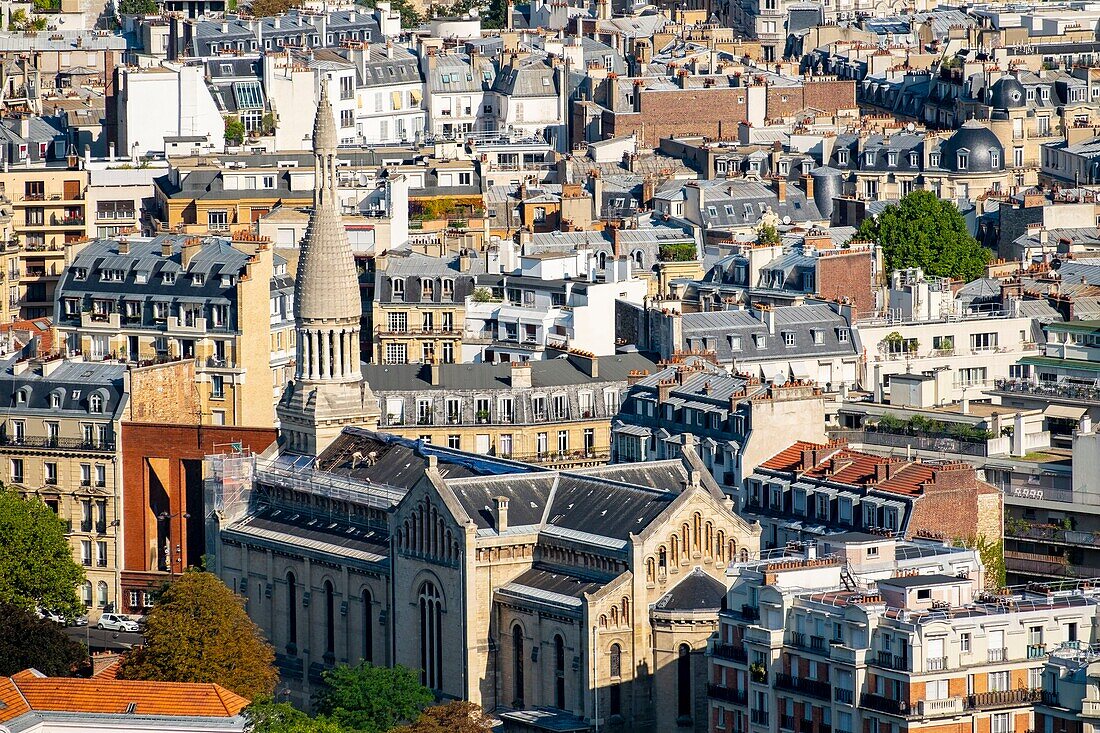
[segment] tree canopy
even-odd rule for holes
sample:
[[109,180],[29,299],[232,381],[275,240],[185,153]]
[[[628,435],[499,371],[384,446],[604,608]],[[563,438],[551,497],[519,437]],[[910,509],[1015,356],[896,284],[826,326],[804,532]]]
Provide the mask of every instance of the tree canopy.
[[0,676],[8,676],[32,667],[49,676],[70,676],[86,664],[88,657],[86,648],[81,644],[69,638],[58,624],[42,618],[23,608],[7,603],[0,603]]
[[320,715],[327,716],[344,728],[362,733],[384,733],[399,725],[417,720],[422,710],[433,702],[433,693],[419,682],[419,672],[400,666],[390,668],[376,667],[364,662],[354,667],[339,666],[324,673],[325,685],[317,695],[315,708]]
[[215,576],[207,572],[194,570],[181,575],[160,595],[146,619],[145,644],[128,655],[120,671],[120,677],[127,679],[216,683],[248,699],[271,695],[278,678],[272,648],[264,638],[261,631],[248,617],[240,599]]
[[118,7],[120,15],[139,15],[152,14],[157,12],[157,5],[155,0],[120,0]]
[[926,275],[970,281],[984,276],[986,266],[992,258],[992,253],[977,242],[967,229],[965,220],[955,205],[948,201],[943,201],[929,191],[915,191],[905,196],[897,205],[889,205],[875,218],[863,219],[855,238],[874,241],[882,246],[886,271],[920,266]]
[[74,560],[71,548],[65,536],[63,523],[53,511],[38,499],[25,499],[12,490],[0,487],[0,601],[30,611],[38,609],[51,610],[68,617],[74,617],[83,611],[75,590],[84,579],[84,570]]
[[224,136],[225,140],[228,145],[241,145],[247,132],[243,123],[236,116],[230,116],[225,119],[224,130]]
[[301,0],[252,0],[250,7],[251,14],[257,17],[268,17],[284,13],[291,9],[302,5]]
[[464,701],[454,701],[443,705],[433,706],[425,709],[414,723],[396,729],[391,733],[489,733],[492,729],[491,721],[483,714],[481,707],[473,703]]
[[250,733],[343,733],[343,729],[333,721],[325,717],[311,718],[305,713],[296,709],[288,703],[277,703],[265,698],[253,703],[244,712],[248,719]]

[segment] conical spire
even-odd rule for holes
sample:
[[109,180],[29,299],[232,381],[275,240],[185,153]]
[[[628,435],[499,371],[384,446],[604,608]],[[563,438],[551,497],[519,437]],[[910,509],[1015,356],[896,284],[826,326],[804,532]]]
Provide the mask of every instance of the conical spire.
[[313,131],[313,151],[315,155],[322,155],[335,154],[337,146],[337,137],[332,108],[328,98],[327,83],[322,81],[319,101]]
[[297,334],[297,378],[313,381],[357,381],[361,379],[358,341],[362,307],[355,261],[343,223],[336,207],[336,183],[335,179],[336,133],[326,88],[323,84],[314,127],[315,181],[314,204],[299,260],[295,284],[295,311]]

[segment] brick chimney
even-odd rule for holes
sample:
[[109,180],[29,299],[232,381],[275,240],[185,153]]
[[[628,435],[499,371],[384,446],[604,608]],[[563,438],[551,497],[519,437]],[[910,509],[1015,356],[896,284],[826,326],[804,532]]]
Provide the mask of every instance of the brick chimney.
[[502,496],[495,497],[496,504],[495,513],[495,518],[496,530],[498,534],[502,533],[508,529],[508,518],[509,498]]

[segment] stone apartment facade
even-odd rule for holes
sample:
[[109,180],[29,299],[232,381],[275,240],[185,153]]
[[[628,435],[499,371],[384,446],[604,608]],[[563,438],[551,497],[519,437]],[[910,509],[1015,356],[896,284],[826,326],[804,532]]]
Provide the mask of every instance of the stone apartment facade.
[[506,364],[365,366],[362,374],[377,397],[381,414],[380,425],[386,432],[456,449],[541,464],[579,466],[607,462],[611,452],[610,425],[631,382],[655,367],[652,361],[639,353],[600,357],[573,351],[566,359]]
[[0,366],[0,399],[8,406],[0,431],[0,475],[4,484],[25,496],[39,498],[62,518],[75,561],[83,566],[86,578],[77,593],[93,618],[108,607],[119,608],[122,541],[122,499],[120,426],[129,414],[129,381],[125,365],[95,364],[55,357],[32,360],[11,356]]
[[141,364],[186,360],[195,364],[193,387],[199,397],[199,419],[203,424],[272,425],[274,418],[273,360],[281,362],[285,348],[272,352],[272,324],[291,338],[291,321],[272,313],[272,299],[289,295],[290,281],[274,280],[276,259],[266,239],[245,234],[232,240],[164,235],[155,238],[101,239],[83,248],[65,271],[57,293],[57,329],[67,353],[80,353],[93,362],[114,359]]
[[724,733],[737,730],[840,731],[892,730],[949,731],[961,727],[979,731],[1044,730],[1038,705],[1055,701],[1043,669],[1054,665],[1059,649],[1086,649],[1094,640],[1093,621],[1098,603],[1095,588],[1035,585],[993,593],[983,590],[983,569],[976,552],[932,543],[910,543],[852,531],[819,540],[798,557],[790,553],[737,566],[719,633],[711,647],[711,731]]

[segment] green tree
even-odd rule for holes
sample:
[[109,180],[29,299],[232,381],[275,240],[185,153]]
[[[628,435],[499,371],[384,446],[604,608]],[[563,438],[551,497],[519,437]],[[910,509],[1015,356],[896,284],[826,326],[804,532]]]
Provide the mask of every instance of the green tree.
[[454,701],[443,705],[434,706],[426,708],[414,723],[396,729],[390,733],[489,733],[492,729],[492,725],[478,705],[464,701]]
[[291,9],[301,5],[301,0],[253,0],[250,7],[251,14],[256,17],[268,17],[284,13]]
[[288,703],[276,703],[265,697],[251,705],[244,711],[249,723],[249,733],[343,733],[344,729],[330,719],[323,717],[311,718],[305,713],[298,710]]
[[985,569],[985,580],[986,588],[990,590],[1001,589],[1005,587],[1007,574],[1004,556],[1004,541],[992,539],[983,535],[978,537],[964,540],[956,539],[954,544],[959,547],[964,547],[977,550]]
[[146,619],[145,644],[127,656],[120,671],[120,677],[127,679],[216,683],[246,698],[251,699],[271,694],[278,679],[272,648],[263,637],[261,630],[248,618],[241,600],[215,576],[207,572],[192,570],[180,576],[161,593]]
[[9,17],[9,30],[14,31],[19,31],[24,30],[27,24],[27,16],[25,10],[20,8],[12,11]]
[[905,196],[897,205],[889,205],[875,218],[863,219],[855,238],[874,241],[882,246],[886,270],[891,271],[903,268],[921,267],[926,275],[970,281],[984,276],[986,266],[992,259],[991,251],[981,246],[968,231],[963,217],[955,205],[948,201],[943,201],[929,191],[915,191]]
[[152,14],[157,12],[157,5],[155,0],[120,0],[119,5],[119,13],[123,15],[139,15]]
[[230,116],[225,119],[224,136],[225,140],[228,145],[240,145],[243,141],[246,134],[246,130],[243,123],[235,116]]
[[43,31],[47,29],[48,25],[48,21],[46,17],[39,16],[30,22],[29,29],[35,31]]
[[64,525],[54,512],[38,499],[24,499],[14,491],[0,487],[0,601],[32,612],[36,609],[51,610],[67,617],[74,617],[83,611],[75,590],[84,579],[84,571],[73,559],[72,550],[65,536]]
[[383,733],[397,726],[416,720],[423,709],[434,700],[432,692],[420,683],[418,671],[399,666],[392,668],[376,667],[364,662],[354,667],[340,666],[324,673],[325,685],[316,697],[316,709],[319,714],[328,716],[345,728],[363,733]]
[[777,228],[770,224],[761,224],[758,230],[758,241],[760,244],[769,245],[779,244],[781,240]]
[[42,619],[24,608],[8,603],[0,603],[0,676],[8,676],[32,667],[49,676],[69,676],[86,665],[88,657],[86,648],[81,644],[69,638],[59,625],[46,619]]

